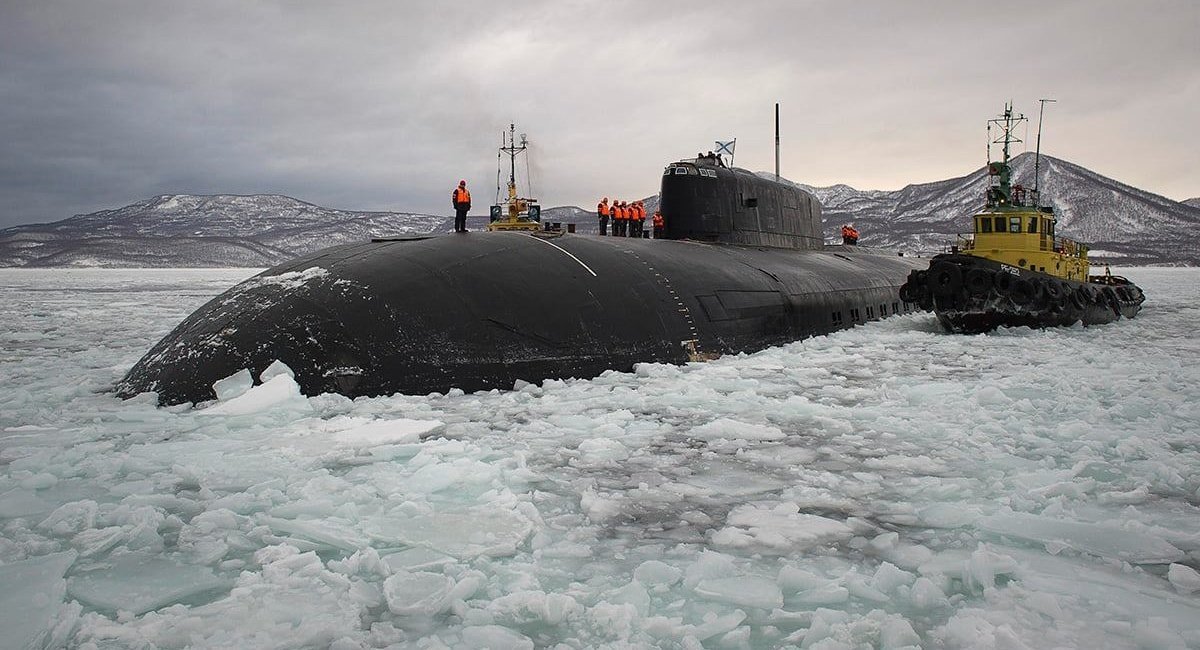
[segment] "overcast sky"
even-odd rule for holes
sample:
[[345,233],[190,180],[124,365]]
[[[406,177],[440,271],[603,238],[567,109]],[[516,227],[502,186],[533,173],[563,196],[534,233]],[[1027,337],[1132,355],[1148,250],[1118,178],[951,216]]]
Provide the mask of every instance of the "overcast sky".
[[545,205],[593,206],[601,195],[631,199],[655,194],[664,164],[714,147],[713,140],[737,138],[736,165],[760,172],[774,169],[774,103],[781,102],[784,177],[818,186],[844,182],[860,189],[889,189],[967,174],[985,163],[985,123],[1010,99],[1034,121],[1028,140],[1032,151],[1039,97],[1057,99],[1046,111],[1042,151],[1177,201],[1200,195],[1200,3],[1195,0],[975,2],[971,1],[601,1],[311,2],[244,0],[0,0],[0,227],[113,208],[161,193],[281,193],[328,207],[450,214],[448,193],[460,178],[469,180],[480,208],[494,198],[499,137],[511,121],[530,138],[533,192]]

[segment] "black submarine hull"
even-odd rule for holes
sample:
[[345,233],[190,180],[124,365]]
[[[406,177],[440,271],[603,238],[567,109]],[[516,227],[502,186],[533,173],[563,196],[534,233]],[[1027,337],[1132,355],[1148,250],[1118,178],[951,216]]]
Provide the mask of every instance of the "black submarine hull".
[[229,289],[200,308],[148,352],[116,387],[123,398],[152,390],[164,404],[213,400],[213,383],[244,368],[256,375],[277,359],[289,365],[305,395],[334,392],[352,396],[511,389],[518,380],[537,382],[552,378],[592,378],[607,370],[629,371],[638,362],[682,363],[731,353],[750,352],[918,308],[900,299],[898,290],[911,270],[925,267],[924,261],[854,246],[801,250],[664,240],[498,232],[454,234],[337,246],[276,267]]

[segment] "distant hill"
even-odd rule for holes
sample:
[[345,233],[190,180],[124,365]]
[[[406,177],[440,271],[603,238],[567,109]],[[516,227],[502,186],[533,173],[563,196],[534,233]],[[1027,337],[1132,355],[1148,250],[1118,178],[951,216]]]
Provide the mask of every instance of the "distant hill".
[[[121,208],[80,215],[56,223],[28,225],[0,230],[0,266],[204,267],[209,266],[267,267],[327,246],[382,237],[452,231],[452,217],[423,214],[334,210],[279,195],[162,195]],[[1200,264],[1200,198],[1179,202],[1128,186],[1071,163],[1044,155],[1042,161],[1042,196],[1057,210],[1059,234],[1092,244],[1093,258],[1123,264]],[[940,251],[954,242],[955,234],[968,231],[972,214],[981,208],[988,179],[983,167],[963,177],[909,186],[894,191],[860,190],[844,185],[826,187],[798,186],[815,194],[823,205],[825,232],[831,242],[841,225],[852,221],[862,233],[864,245],[927,253]],[[575,224],[576,233],[596,233],[597,226],[593,206],[544,208],[542,221]],[[1024,153],[1013,160],[1016,181],[1032,187],[1033,155]],[[480,210],[467,220],[469,230],[483,230],[489,218]],[[644,199],[650,214],[658,207],[657,196]]]
[[[1182,203],[1120,183],[1072,163],[1043,155],[1041,162],[1041,191],[1044,203],[1052,204],[1058,217],[1057,234],[1091,244],[1093,258],[1127,265],[1174,263],[1200,266],[1200,206]],[[972,215],[982,208],[988,180],[985,166],[965,176],[931,183],[909,185],[897,191],[860,190],[844,185],[821,187],[800,185],[821,200],[827,235],[832,236],[841,224],[853,222],[862,234],[861,244],[918,252],[936,252],[954,243],[956,234],[970,231]],[[1033,187],[1034,154],[1025,153],[1013,158],[1014,182]]]
[[[0,231],[0,266],[197,267],[223,266],[242,267],[267,267],[323,247],[373,238],[451,231],[453,218],[448,216],[390,212],[368,212],[328,209],[285,196],[273,195],[162,195],[121,208],[81,215],[50,224],[24,225]],[[567,222],[577,208],[546,212],[547,217]],[[486,216],[473,219],[479,229],[486,223]]]
[[1183,204],[1188,205],[1192,207],[1200,208],[1200,197],[1195,197],[1197,198],[1192,198],[1182,201]]

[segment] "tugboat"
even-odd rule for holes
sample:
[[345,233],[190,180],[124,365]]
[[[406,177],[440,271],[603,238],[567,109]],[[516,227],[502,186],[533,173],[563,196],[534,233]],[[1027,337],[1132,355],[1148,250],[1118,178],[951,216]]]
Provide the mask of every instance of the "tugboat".
[[[960,235],[950,252],[932,257],[928,269],[912,271],[899,291],[902,299],[933,311],[945,330],[958,333],[983,333],[1002,327],[1027,326],[1033,328],[1101,324],[1136,316],[1146,298],[1140,288],[1125,278],[1111,274],[1089,275],[1088,246],[1056,234],[1056,217],[1052,207],[1041,204],[1038,188],[1041,120],[1040,116],[1033,189],[1011,183],[1010,144],[1021,142],[1013,132],[1026,118],[1013,112],[1011,104],[1006,104],[1003,116],[988,121],[988,173],[990,181],[984,210],[973,217],[973,233]],[[991,161],[991,145],[1002,145],[1002,160]],[[999,128],[1000,135],[993,141],[992,126]]]

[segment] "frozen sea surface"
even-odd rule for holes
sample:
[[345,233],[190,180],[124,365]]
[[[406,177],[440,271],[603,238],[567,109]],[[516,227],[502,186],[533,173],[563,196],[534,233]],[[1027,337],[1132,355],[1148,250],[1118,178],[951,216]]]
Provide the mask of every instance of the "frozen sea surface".
[[8,270],[0,271],[0,647],[8,648],[716,648],[1200,648],[1200,269],[1127,269],[1150,297],[1140,318],[1088,329],[1010,330],[982,336],[943,335],[930,314],[907,315],[766,351],[680,367],[651,364],[585,381],[553,381],[504,392],[357,399],[300,396],[285,367],[253,389],[244,375],[221,383],[221,402],[159,409],[148,395],[122,402],[106,392],[151,345],[209,297],[251,274],[246,270]]

